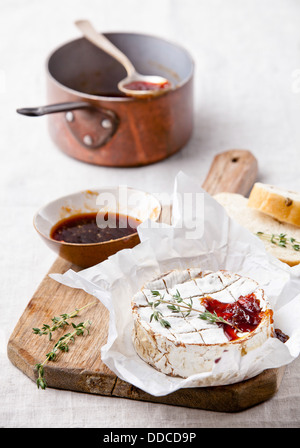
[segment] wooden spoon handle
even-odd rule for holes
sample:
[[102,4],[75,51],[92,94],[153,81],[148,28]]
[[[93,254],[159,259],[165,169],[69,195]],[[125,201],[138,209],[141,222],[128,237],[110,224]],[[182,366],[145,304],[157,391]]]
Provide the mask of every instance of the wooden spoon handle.
[[214,195],[223,192],[238,193],[243,195],[247,195],[252,187],[257,177],[258,167],[257,160],[250,151],[234,149],[219,154],[214,157],[212,164],[205,180],[202,186],[210,195]]

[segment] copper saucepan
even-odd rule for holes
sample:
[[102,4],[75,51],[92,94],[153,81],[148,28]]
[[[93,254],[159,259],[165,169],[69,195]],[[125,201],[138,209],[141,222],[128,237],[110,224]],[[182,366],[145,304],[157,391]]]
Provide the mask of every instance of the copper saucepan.
[[18,112],[27,115],[40,115],[49,114],[49,131],[52,139],[63,152],[81,161],[104,166],[138,166],[157,162],[177,152],[187,143],[191,136],[193,125],[193,86],[194,64],[188,52],[182,47],[163,39],[152,36],[134,33],[106,33],[106,37],[126,54],[140,73],[158,75],[167,78],[175,85],[174,89],[160,96],[146,99],[138,99],[127,97],[118,90],[117,84],[126,74],[124,67],[109,55],[84,38],[78,39],[65,44],[54,51],[47,60],[47,100],[49,105],[44,107],[19,109]]

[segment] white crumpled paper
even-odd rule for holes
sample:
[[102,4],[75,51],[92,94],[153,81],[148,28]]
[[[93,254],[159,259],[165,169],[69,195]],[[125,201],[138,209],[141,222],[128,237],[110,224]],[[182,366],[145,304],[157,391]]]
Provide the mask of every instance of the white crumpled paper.
[[[102,263],[77,273],[71,270],[63,274],[51,274],[52,278],[65,285],[82,289],[98,298],[110,312],[108,341],[101,349],[102,360],[118,377],[155,396],[162,396],[184,387],[199,387],[207,385],[218,385],[234,383],[254,376],[266,369],[279,367],[290,363],[299,355],[300,347],[300,265],[292,268],[267,253],[260,239],[229,218],[224,209],[194,181],[183,173],[179,173],[175,180],[173,203],[172,225],[144,222],[138,229],[141,242],[136,248],[120,251]],[[183,269],[196,266],[212,270],[225,269],[255,279],[265,291],[274,311],[274,327],[280,329],[290,337],[285,344],[274,338],[270,338],[259,348],[251,351],[243,357],[222,356],[211,372],[202,373],[185,379],[168,376],[159,372],[140,359],[136,353],[132,343],[132,333],[133,323],[130,304],[133,295],[142,287],[144,283],[173,268]],[[195,222],[198,229],[191,230]],[[189,219],[183,219],[185,215],[189,215]]]

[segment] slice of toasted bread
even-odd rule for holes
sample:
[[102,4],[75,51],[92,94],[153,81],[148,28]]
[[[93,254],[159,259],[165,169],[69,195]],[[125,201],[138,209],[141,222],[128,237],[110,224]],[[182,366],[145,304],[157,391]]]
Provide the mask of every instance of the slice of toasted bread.
[[260,183],[255,183],[249,197],[248,206],[266,214],[280,221],[295,225],[300,227],[300,193],[284,190],[271,185]]
[[[300,241],[300,227],[281,222],[259,211],[248,206],[248,199],[239,194],[227,193],[219,193],[213,197],[225,208],[229,216],[251,232],[255,234],[262,232],[259,236],[265,244],[266,250],[273,254],[275,257],[291,266],[296,265],[300,263],[300,250],[297,250],[297,242]],[[286,248],[282,245],[278,245],[280,239],[276,238],[280,235],[285,235],[282,241],[286,240]],[[291,242],[291,238],[296,241]]]

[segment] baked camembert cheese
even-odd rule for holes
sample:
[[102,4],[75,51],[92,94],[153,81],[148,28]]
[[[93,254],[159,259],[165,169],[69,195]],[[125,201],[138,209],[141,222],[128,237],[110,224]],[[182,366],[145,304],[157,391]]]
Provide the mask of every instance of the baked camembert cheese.
[[137,354],[146,362],[164,374],[184,378],[204,372],[210,372],[215,364],[220,360],[224,352],[234,351],[238,356],[242,356],[261,345],[274,334],[272,317],[273,313],[263,290],[256,281],[228,271],[220,270],[215,272],[194,268],[183,270],[173,270],[148,283],[132,298],[132,311],[134,323],[133,342]]

